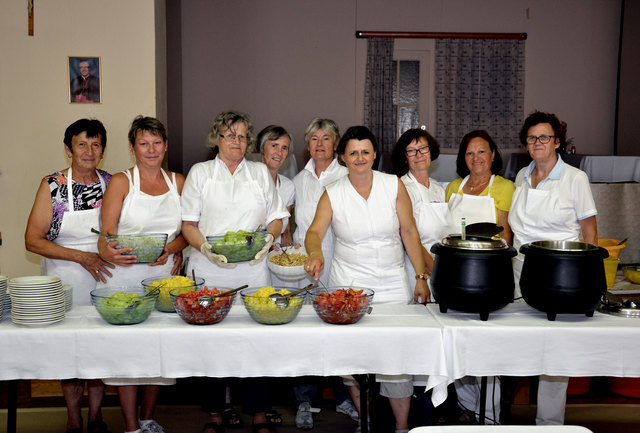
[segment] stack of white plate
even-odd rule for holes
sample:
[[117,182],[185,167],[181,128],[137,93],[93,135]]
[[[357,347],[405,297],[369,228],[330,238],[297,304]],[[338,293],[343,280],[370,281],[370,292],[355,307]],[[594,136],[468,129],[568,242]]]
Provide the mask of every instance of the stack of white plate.
[[[4,310],[10,312],[10,302],[9,297],[6,292],[8,277],[4,275],[0,275],[0,320],[2,320]],[[8,303],[8,308],[6,307]]]
[[65,299],[65,311],[69,311],[72,307],[73,299],[73,288],[71,285],[65,284],[62,287]]
[[8,288],[12,303],[11,310],[12,321],[16,324],[34,326],[52,324],[60,321],[65,318],[65,299],[60,278],[49,276],[32,276],[8,279]]

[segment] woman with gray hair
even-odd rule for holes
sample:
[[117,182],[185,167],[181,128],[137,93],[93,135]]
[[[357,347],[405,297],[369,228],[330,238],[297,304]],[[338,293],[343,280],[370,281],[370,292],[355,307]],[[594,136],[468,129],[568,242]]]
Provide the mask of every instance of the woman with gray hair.
[[[232,111],[220,113],[214,120],[208,136],[207,145],[213,149],[215,159],[195,164],[186,179],[182,194],[182,229],[185,238],[192,247],[186,275],[191,274],[192,270],[206,281],[224,287],[236,287],[249,283],[255,286],[267,286],[271,284],[271,277],[264,259],[275,238],[281,234],[282,220],[289,215],[278,194],[273,180],[266,166],[258,162],[246,161],[245,156],[248,148],[253,146],[252,124],[246,114]],[[213,252],[211,246],[206,240],[206,236],[223,234],[240,230],[253,231],[259,226],[266,227],[268,232],[263,249],[249,262],[229,263],[225,256]],[[253,414],[253,433],[271,432],[265,414],[270,408],[267,385],[259,379],[242,380],[244,389],[243,412]],[[220,433],[224,431],[222,425],[225,402],[225,385],[214,380],[203,409],[209,414],[209,422],[204,426],[203,433]]]
[[[304,168],[293,180],[296,192],[295,220],[296,224],[296,229],[293,235],[293,243],[303,245],[307,231],[314,218],[318,202],[325,190],[326,186],[347,175],[347,168],[340,165],[334,155],[340,136],[338,126],[332,119],[314,118],[306,128],[304,136],[305,144],[310,155],[310,159]],[[334,232],[330,228],[322,239],[322,249],[325,260],[325,269],[329,269],[333,253],[335,238]],[[319,278],[324,284],[328,284],[327,277],[328,271],[322,270]]]
[[[279,170],[292,150],[292,139],[290,135],[282,126],[274,125],[269,125],[258,133],[257,140],[262,158],[262,162],[266,165],[273,180],[277,191],[281,199],[285,205],[289,213],[291,213],[295,202],[295,188],[293,182],[288,178],[278,173]],[[292,245],[292,238],[289,218],[283,218],[281,237],[274,240],[284,246]]]

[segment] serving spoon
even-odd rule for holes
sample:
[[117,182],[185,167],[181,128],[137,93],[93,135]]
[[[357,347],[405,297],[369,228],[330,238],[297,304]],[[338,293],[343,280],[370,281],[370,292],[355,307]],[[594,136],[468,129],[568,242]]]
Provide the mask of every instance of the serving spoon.
[[279,293],[275,293],[271,294],[268,298],[274,302],[280,309],[285,309],[289,306],[290,298],[297,295],[302,292],[310,289],[315,287],[317,285],[314,283],[308,285],[301,289],[293,291],[287,294],[283,295]]
[[215,295],[203,295],[197,298],[199,305],[205,308],[211,304],[215,298],[224,297],[232,294],[238,291],[248,287],[248,285],[244,285]]
[[[129,313],[132,312],[137,309],[138,305],[142,302],[142,298],[135,301],[130,304],[125,308],[125,312]],[[152,290],[148,292],[147,292],[145,296],[154,295],[159,292],[161,287],[162,287],[167,284],[165,283],[164,283],[157,286]]]

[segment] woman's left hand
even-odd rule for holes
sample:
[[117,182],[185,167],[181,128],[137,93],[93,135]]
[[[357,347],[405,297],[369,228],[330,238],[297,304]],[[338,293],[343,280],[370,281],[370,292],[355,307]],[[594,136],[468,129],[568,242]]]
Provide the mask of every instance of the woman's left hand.
[[171,271],[171,275],[179,275],[180,272],[182,267],[183,262],[183,258],[182,251],[178,251],[180,252],[175,253],[173,257],[174,265]]
[[254,265],[260,262],[266,255],[273,244],[274,238],[273,234],[268,233],[265,237],[265,244],[261,250],[255,255],[254,259],[249,262],[250,265]]
[[310,257],[307,261],[304,266],[306,272],[316,281],[319,279],[320,272],[324,269],[324,260],[322,259]]
[[414,296],[414,303],[420,303],[424,304],[431,301],[431,297],[430,290],[426,279],[420,279],[416,281]]

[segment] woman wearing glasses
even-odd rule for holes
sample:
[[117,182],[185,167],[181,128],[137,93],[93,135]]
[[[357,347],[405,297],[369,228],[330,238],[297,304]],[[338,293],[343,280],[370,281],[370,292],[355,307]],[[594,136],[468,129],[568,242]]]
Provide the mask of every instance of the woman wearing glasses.
[[[557,152],[562,152],[566,146],[566,125],[553,114],[536,111],[527,117],[519,135],[520,141],[527,149],[533,160],[528,166],[520,170],[515,181],[516,189],[513,198],[509,220],[514,236],[514,248],[519,249],[521,245],[539,240],[578,241],[581,237],[588,243],[597,244],[596,208],[586,173],[565,163]],[[568,378],[560,377],[540,376],[536,424],[563,424]],[[514,261],[514,272],[517,295],[519,297],[519,280],[524,258],[520,253]]]
[[[452,228],[451,216],[445,198],[445,191],[442,185],[434,179],[429,177],[429,169],[432,161],[436,160],[440,154],[438,142],[425,130],[416,128],[408,130],[401,135],[394,149],[392,158],[395,172],[402,180],[411,199],[414,216],[421,240],[426,252],[429,252],[432,245],[451,232]],[[415,275],[414,269],[405,253],[405,267],[409,276]],[[428,254],[424,257],[429,275],[433,264],[432,255]]]
[[[248,147],[253,145],[252,123],[245,114],[230,111],[219,114],[214,120],[206,144],[213,149],[214,159],[196,164],[192,167],[186,179],[182,194],[182,229],[185,238],[192,247],[186,275],[194,271],[208,283],[224,287],[238,287],[244,284],[256,286],[267,286],[271,284],[270,274],[264,259],[275,237],[281,235],[282,219],[289,215],[276,190],[274,182],[266,166],[259,162],[246,161],[245,157]],[[266,227],[268,233],[264,247],[251,261],[237,264],[229,263],[225,256],[213,253],[205,237],[209,235],[222,235],[229,231],[254,231],[259,226]],[[254,379],[243,382],[245,390],[243,402],[244,412],[253,414],[254,433],[266,433],[270,430],[264,413],[270,409],[266,384],[259,380]],[[225,384],[218,382],[211,385],[210,397],[205,403],[204,408],[210,415],[210,422],[203,428],[204,433],[222,432],[222,414],[225,408]]]
[[514,190],[514,183],[498,175],[502,167],[502,159],[494,141],[485,130],[475,130],[465,135],[462,139],[456,162],[456,171],[460,177],[452,181],[447,187],[445,193],[456,231],[459,232],[463,217],[467,224],[486,222],[496,223],[505,229],[500,234],[510,246],[512,242],[512,234],[508,221],[508,217]]

